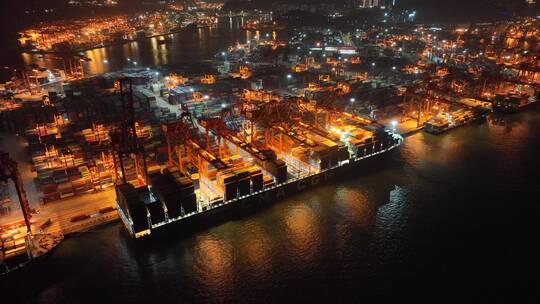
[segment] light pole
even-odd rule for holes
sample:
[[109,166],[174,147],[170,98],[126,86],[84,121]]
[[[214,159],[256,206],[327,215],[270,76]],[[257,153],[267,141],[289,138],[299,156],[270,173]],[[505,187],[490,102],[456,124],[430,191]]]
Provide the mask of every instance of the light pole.
[[398,122],[396,120],[392,120],[390,123],[392,132],[395,133],[397,125],[398,125]]

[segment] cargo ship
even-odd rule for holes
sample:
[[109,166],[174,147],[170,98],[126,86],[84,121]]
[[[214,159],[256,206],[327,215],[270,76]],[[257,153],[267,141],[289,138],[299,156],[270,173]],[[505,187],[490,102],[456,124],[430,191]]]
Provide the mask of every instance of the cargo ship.
[[500,94],[496,95],[493,101],[493,110],[499,112],[503,112],[508,113],[517,112],[538,104],[536,97],[530,97],[526,94],[515,92],[511,92],[507,94]]
[[460,110],[456,111],[451,114],[443,115],[437,115],[424,123],[424,129],[427,133],[436,134],[440,134],[455,128],[461,127],[476,121],[481,121],[485,120],[490,111],[482,109],[477,109],[473,110]]
[[60,233],[48,233],[44,234],[36,234],[32,236],[27,235],[25,238],[25,243],[15,246],[7,247],[6,241],[4,241],[2,252],[3,256],[0,260],[0,280],[3,279],[18,282],[18,279],[23,279],[28,275],[27,270],[37,268],[44,264],[54,253],[63,239],[65,237]]
[[[172,165],[163,170],[148,174],[148,184],[139,188],[127,182],[116,187],[117,207],[119,217],[130,236],[135,239],[145,239],[171,229],[184,231],[233,218],[245,211],[268,205],[307,189],[324,184],[337,177],[350,176],[359,170],[365,172],[383,159],[392,150],[401,145],[403,138],[398,134],[373,121],[348,113],[338,113],[312,109],[303,113],[302,119],[287,125],[258,126],[248,120],[240,120],[241,129],[233,132],[216,131],[215,119],[206,119],[192,125],[192,132],[198,130],[206,133],[206,148],[192,137],[167,137],[170,157]],[[165,134],[178,134],[178,129],[185,123],[170,123],[163,126]],[[223,125],[231,127],[231,119]]]

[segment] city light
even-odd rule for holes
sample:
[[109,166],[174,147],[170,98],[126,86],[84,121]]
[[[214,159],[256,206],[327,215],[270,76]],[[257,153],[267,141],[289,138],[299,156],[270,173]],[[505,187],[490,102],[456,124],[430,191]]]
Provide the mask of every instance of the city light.
[[[69,0],[62,4],[70,8],[51,15],[50,8],[34,10],[32,0],[25,4],[27,23],[15,18],[14,27],[35,24],[18,32],[16,58],[0,67],[6,79],[0,86],[0,149],[0,179],[18,177],[3,165],[5,150],[17,157],[22,179],[15,179],[27,192],[0,191],[0,277],[5,268],[4,255],[14,253],[30,256],[47,252],[24,242],[58,231],[69,234],[114,221],[132,238],[151,238],[165,226],[179,225],[179,230],[199,231],[198,223],[212,223],[240,216],[239,210],[273,203],[317,185],[322,186],[313,196],[336,198],[357,227],[376,222],[385,202],[391,206],[411,179],[428,166],[439,168],[425,172],[447,175],[428,179],[425,186],[408,189],[406,195],[426,189],[437,199],[441,197],[432,181],[452,181],[448,187],[460,181],[453,166],[466,165],[479,144],[493,150],[484,137],[497,140],[496,152],[481,153],[492,168],[507,159],[485,158],[507,147],[517,153],[534,147],[520,144],[517,152],[514,137],[530,139],[529,126],[535,113],[505,115],[529,110],[536,102],[540,89],[540,20],[533,11],[515,12],[508,6],[483,13],[489,22],[474,17],[461,2],[456,16],[442,8],[447,3],[413,4],[378,0],[314,3],[260,3],[256,1],[158,1],[150,5],[109,7],[118,0]],[[188,252],[187,266],[198,265],[211,274],[230,265],[218,280],[228,282],[236,278],[236,252],[251,259],[249,264],[266,265],[275,260],[273,249],[284,245],[247,242],[224,242],[198,237],[194,249]],[[279,255],[310,252],[319,248],[310,237],[330,230],[309,205],[302,203],[284,214],[283,237],[274,238],[273,231],[254,231],[265,240],[303,247],[278,251]],[[365,196],[361,190],[330,186],[331,178],[341,176],[348,181],[359,177],[378,192]],[[186,299],[213,300],[223,289],[212,281],[203,292]],[[96,240],[122,246],[129,241],[110,233]],[[18,198],[23,216],[33,215],[26,229],[18,212],[8,215]],[[352,285],[339,279],[350,276],[330,273],[328,286]],[[127,263],[130,272],[148,273],[148,263]],[[503,180],[516,182],[515,176],[527,171],[517,165]],[[378,169],[389,160],[396,164],[367,176],[363,168]],[[170,250],[166,242],[179,242],[159,236],[160,251]],[[298,263],[285,263],[302,275],[303,259]],[[496,183],[483,185],[497,196],[500,186]],[[244,298],[231,292],[221,302]],[[176,273],[163,275],[176,278],[185,267],[173,267]],[[365,265],[364,261],[345,260],[340,264]],[[78,302],[60,290],[66,302]],[[97,270],[107,274],[107,265],[97,265]],[[257,280],[249,280],[247,288],[257,286]],[[362,253],[345,256],[362,260]],[[148,283],[149,295],[158,284]],[[273,291],[264,289],[261,293],[263,299]],[[531,166],[531,160],[512,157]],[[347,267],[333,267],[338,272],[348,271]],[[277,275],[275,282],[289,282]],[[376,174],[393,178],[382,181]],[[76,284],[84,294],[84,284]],[[535,189],[533,183],[522,189]]]

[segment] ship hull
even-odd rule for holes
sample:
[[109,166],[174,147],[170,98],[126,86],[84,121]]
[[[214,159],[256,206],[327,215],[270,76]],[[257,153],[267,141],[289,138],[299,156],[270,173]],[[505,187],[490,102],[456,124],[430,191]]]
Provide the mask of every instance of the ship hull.
[[15,265],[11,265],[10,269],[2,269],[2,272],[0,272],[0,283],[5,283],[9,282],[13,286],[17,286],[23,282],[28,276],[42,268],[45,264],[54,254],[58,246],[56,246],[47,252],[37,257],[28,260],[22,263]]

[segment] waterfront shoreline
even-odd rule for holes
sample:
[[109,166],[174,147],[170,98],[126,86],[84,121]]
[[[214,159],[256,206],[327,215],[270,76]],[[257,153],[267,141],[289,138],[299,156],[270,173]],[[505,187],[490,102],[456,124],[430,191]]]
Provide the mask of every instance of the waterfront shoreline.
[[60,51],[46,50],[26,50],[20,47],[21,53],[30,54],[46,55],[63,54],[69,53],[74,54],[85,52],[98,49],[128,44],[134,42],[148,40],[153,38],[166,36],[174,34],[183,32],[189,29],[186,28],[183,28],[165,33],[157,34],[133,39],[110,43],[103,45],[74,49],[70,51],[64,52]]

